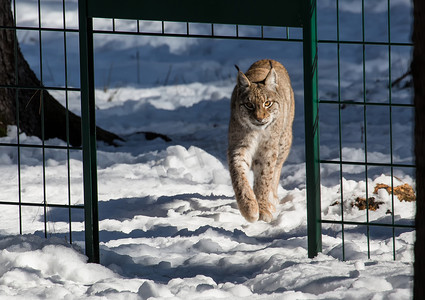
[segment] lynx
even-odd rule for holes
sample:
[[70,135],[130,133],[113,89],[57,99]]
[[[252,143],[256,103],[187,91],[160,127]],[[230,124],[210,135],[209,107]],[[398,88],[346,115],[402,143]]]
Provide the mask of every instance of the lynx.
[[[228,135],[228,160],[230,174],[235,195],[240,212],[247,221],[252,222],[259,220],[271,222],[278,203],[278,187],[282,166],[288,156],[292,142],[292,125],[294,117],[294,95],[291,85],[289,76],[283,65],[276,61],[267,59],[255,62],[245,74],[238,69],[237,83],[233,91],[231,99],[231,112]],[[251,169],[254,174],[254,182],[252,189],[249,183],[248,174]]]

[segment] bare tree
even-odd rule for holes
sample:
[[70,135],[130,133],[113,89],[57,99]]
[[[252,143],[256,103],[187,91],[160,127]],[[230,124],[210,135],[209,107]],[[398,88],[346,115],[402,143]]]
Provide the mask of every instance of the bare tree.
[[412,39],[414,44],[413,57],[411,66],[414,88],[415,120],[415,145],[416,167],[416,190],[417,194],[416,229],[415,253],[414,272],[414,299],[425,299],[425,206],[425,1],[421,0],[413,0],[414,7],[413,11],[414,15],[413,34]]
[[[69,141],[71,145],[76,146],[81,145],[81,118],[73,113],[67,110],[53,97],[46,90],[40,89],[31,89],[31,87],[42,87],[42,84],[36,76],[23,56],[16,38],[16,32],[13,28],[13,18],[11,8],[11,0],[0,0],[0,135],[4,135],[7,125],[19,125],[19,130],[24,132],[28,135],[33,135],[46,140],[52,138],[59,138],[65,141],[67,140],[66,118],[68,117],[69,121]],[[123,140],[115,134],[97,127],[97,139],[105,142],[114,146],[116,140]],[[44,120],[44,130],[42,126]]]

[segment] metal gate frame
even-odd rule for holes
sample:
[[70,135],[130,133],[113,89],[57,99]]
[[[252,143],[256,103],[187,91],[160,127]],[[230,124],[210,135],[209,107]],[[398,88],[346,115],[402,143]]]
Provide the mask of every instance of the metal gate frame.
[[317,37],[316,14],[316,0],[294,1],[290,0],[270,1],[270,6],[266,5],[258,6],[255,0],[182,0],[178,1],[172,0],[153,1],[141,0],[79,0],[80,77],[81,83],[81,105],[82,127],[84,203],[85,209],[85,234],[86,252],[90,262],[99,263],[99,235],[96,144],[95,103],[93,36],[93,18],[108,18],[199,23],[242,25],[272,26],[302,28],[303,38],[304,105],[305,115],[305,140],[306,162],[308,253],[309,258],[316,256],[321,250],[320,166],[319,142],[318,101],[317,74]]

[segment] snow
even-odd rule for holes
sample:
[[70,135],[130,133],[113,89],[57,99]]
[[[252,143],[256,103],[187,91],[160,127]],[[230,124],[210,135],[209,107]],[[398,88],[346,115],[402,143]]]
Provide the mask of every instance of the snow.
[[[116,148],[99,142],[98,153],[99,202],[101,265],[88,263],[84,251],[84,215],[82,210],[72,209],[73,244],[68,244],[68,209],[47,207],[48,240],[44,238],[44,210],[38,207],[24,206],[20,213],[16,206],[1,205],[0,240],[0,299],[342,299],[411,299],[414,232],[408,228],[370,227],[368,243],[366,228],[345,224],[343,237],[340,225],[322,224],[323,252],[313,259],[308,259],[304,143],[302,60],[300,43],[97,35],[95,39],[96,57],[96,100],[98,124],[124,137],[126,141]],[[226,164],[227,127],[229,116],[229,101],[236,75],[234,64],[245,70],[253,61],[265,57],[275,58],[287,66],[295,92],[296,106],[293,147],[282,173],[279,190],[280,204],[272,222],[247,223],[238,212]],[[348,103],[342,110],[342,148],[339,152],[338,111],[334,104],[320,104],[321,158],[329,160],[365,161],[364,129],[367,134],[367,161],[410,164],[414,162],[412,147],[413,110],[408,107],[392,107],[392,152],[390,148],[389,111],[387,107],[374,106],[367,109],[367,128],[363,129],[364,107]],[[339,165],[321,164],[322,219],[333,220],[391,223],[391,210],[396,224],[413,224],[415,204],[394,198],[384,190],[371,194],[377,184],[416,185],[412,168],[369,167],[367,176],[362,165],[343,165],[341,190]],[[17,202],[19,176],[23,203],[42,203],[45,195],[49,204],[67,204],[69,194],[72,204],[83,204],[81,151],[71,150],[68,157],[66,150],[21,148],[19,158],[17,148],[1,146],[0,153],[1,200]],[[366,46],[366,84],[368,101],[388,103],[388,63],[392,65],[392,81],[406,71],[410,60],[410,48],[392,47],[390,63],[386,46]],[[362,54],[357,46],[341,45],[341,100],[363,101]],[[63,33],[42,32],[43,78],[47,86],[64,86]],[[332,101],[338,100],[336,46],[332,44],[319,44],[319,97]],[[388,41],[386,0],[371,4],[366,1],[366,40]],[[339,2],[342,39],[361,40],[361,6],[358,0]],[[409,41],[411,18],[409,0],[393,0],[391,4],[391,41]],[[319,38],[335,40],[335,1],[319,1]],[[38,32],[19,31],[18,35],[23,52],[36,74],[40,76]],[[78,87],[78,35],[70,32],[67,36],[68,85]],[[32,0],[16,0],[17,26],[38,26],[38,7]],[[63,24],[61,1],[41,1],[42,25],[62,28]],[[357,197],[366,197],[366,189],[369,196],[382,203],[377,211],[360,211],[352,204]],[[392,102],[411,103],[412,95],[403,82],[392,90]],[[66,28],[77,28],[77,0],[66,1]],[[158,132],[171,137],[171,143],[160,139],[147,141],[141,131]],[[80,113],[79,93],[69,92],[69,109]],[[9,127],[7,136],[0,139],[0,143],[17,143],[17,127]],[[19,133],[19,141],[24,144],[41,144],[40,139]],[[135,22],[117,21],[117,30],[134,30]],[[144,30],[158,31],[158,22],[140,22]],[[208,32],[209,27],[191,23],[191,32]],[[167,32],[181,32],[181,24],[166,23]],[[231,34],[235,27],[222,25],[215,29],[222,34]],[[110,28],[110,21],[96,20],[95,28]],[[256,28],[242,26],[240,34],[256,34]],[[65,93],[52,90],[53,96],[65,103]],[[66,145],[61,140],[48,140],[47,145]],[[23,235],[18,235],[21,212]],[[279,29],[269,28],[269,34],[279,34]],[[346,261],[342,260],[343,242]]]

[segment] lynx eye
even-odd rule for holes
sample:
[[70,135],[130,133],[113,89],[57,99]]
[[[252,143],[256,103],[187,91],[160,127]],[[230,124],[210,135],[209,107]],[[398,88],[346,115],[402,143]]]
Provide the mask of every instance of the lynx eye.
[[264,102],[264,107],[267,108],[271,107],[273,104],[273,102],[269,100],[268,100]]
[[250,102],[246,102],[245,104],[244,102],[244,106],[249,110],[254,110],[255,107],[254,104]]

